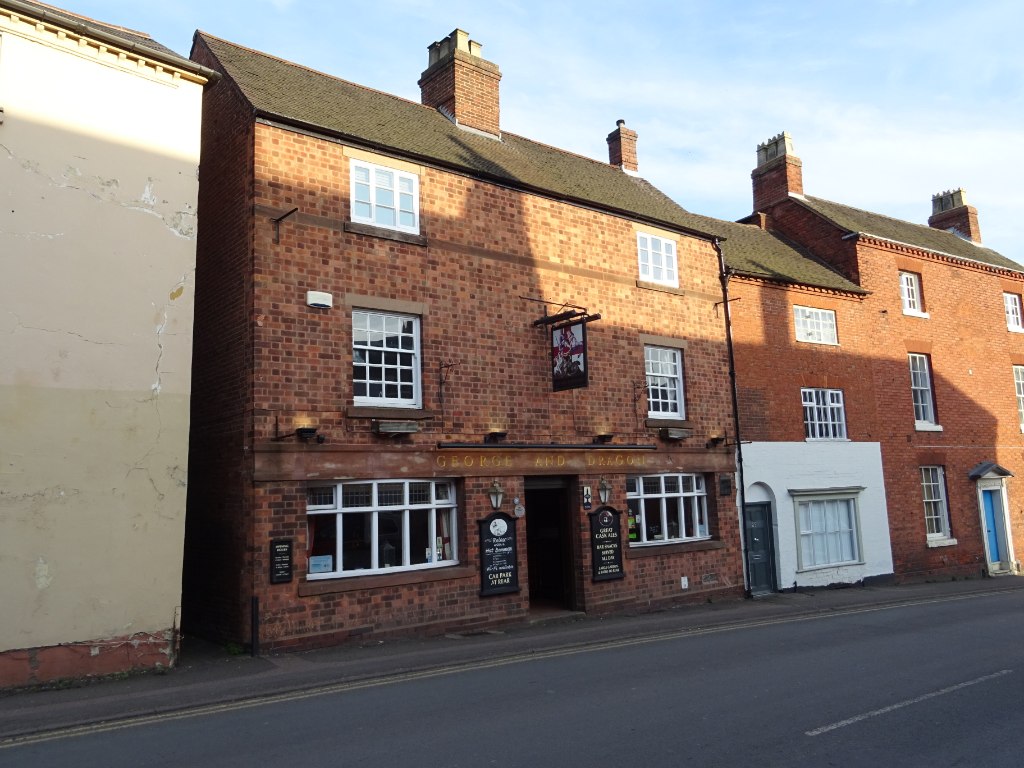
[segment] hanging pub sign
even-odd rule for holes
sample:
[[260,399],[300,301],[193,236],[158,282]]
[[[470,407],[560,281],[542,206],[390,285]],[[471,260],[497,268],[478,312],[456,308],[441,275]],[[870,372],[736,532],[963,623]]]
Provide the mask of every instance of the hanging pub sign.
[[590,521],[592,576],[594,582],[624,578],[621,535],[620,512],[606,505],[589,514]]
[[582,321],[558,326],[553,326],[551,330],[552,372],[553,391],[558,391],[588,386],[588,373],[586,323]]
[[[553,315],[546,314],[533,322],[533,326],[542,326],[550,329],[550,339],[552,382],[553,391],[558,391],[588,386],[588,365],[586,324],[601,319],[601,314],[589,314],[585,308],[565,303],[562,306],[563,311]],[[546,304],[551,303],[538,299],[529,299]]]
[[480,532],[481,596],[495,595],[519,591],[518,576],[518,559],[516,533],[517,520],[503,513],[496,512],[479,522]]

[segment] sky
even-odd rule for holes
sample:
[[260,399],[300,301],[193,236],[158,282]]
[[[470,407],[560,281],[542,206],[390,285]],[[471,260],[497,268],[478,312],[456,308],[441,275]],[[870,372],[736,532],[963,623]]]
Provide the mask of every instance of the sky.
[[52,4],[82,15],[145,32],[170,49],[187,56],[195,29],[418,103],[418,80],[427,63],[427,46],[459,27],[482,45],[482,55],[501,69],[501,127],[505,131],[607,162],[606,137],[620,118],[638,133],[639,172],[687,210],[733,221],[752,212],[750,173],[759,144],[786,130],[802,163],[805,194],[926,225],[933,194],[962,187],[968,203],[978,209],[983,244],[1024,264],[1024,61],[1020,39],[1024,10],[1021,0],[774,0],[566,0],[376,0],[164,0],[158,3],[118,0],[68,0]]

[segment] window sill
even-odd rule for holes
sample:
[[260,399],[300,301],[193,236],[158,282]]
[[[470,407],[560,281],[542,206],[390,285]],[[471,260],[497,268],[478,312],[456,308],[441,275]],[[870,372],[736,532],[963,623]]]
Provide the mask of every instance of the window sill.
[[941,425],[930,422],[917,421],[915,424],[915,430],[921,432],[942,432],[943,428]]
[[804,567],[798,567],[797,573],[811,573],[817,571],[850,567],[860,567],[866,563],[862,560],[855,561],[847,561]]
[[685,295],[686,291],[680,288],[676,285],[665,284],[641,280],[637,280],[636,285],[639,289],[658,291],[678,295]]
[[932,539],[929,539],[926,544],[928,548],[933,548],[953,546],[957,545],[958,543],[957,539],[953,538],[936,538]]
[[682,419],[673,416],[659,417],[649,415],[645,422],[645,426],[649,428],[678,428],[687,429],[692,428],[693,424],[690,420]]
[[322,595],[398,586],[443,580],[468,578],[478,575],[478,569],[466,566],[449,566],[399,572],[392,574],[377,574],[370,576],[351,576],[319,580],[303,580],[298,583],[298,593],[301,597]]
[[903,309],[903,313],[905,316],[921,318],[922,319],[930,319],[930,314],[926,312],[922,312],[913,310]]
[[845,438],[805,438],[805,443],[847,443],[852,442],[849,438],[843,437]]
[[1008,331],[1012,333],[1024,334],[1024,326],[1018,327],[1012,326],[1008,326]]
[[426,237],[422,235],[407,233],[378,226],[353,222],[344,222],[343,228],[346,232],[386,239],[421,246],[427,246],[428,242]]
[[363,406],[354,405],[347,408],[345,413],[348,418],[383,419],[426,420],[435,417],[435,412],[415,407],[403,408],[397,407]]
[[818,340],[803,338],[796,337],[796,341],[799,343],[804,343],[820,345],[839,347],[840,345],[838,341],[832,341]]
[[630,559],[711,550],[722,549],[726,546],[724,542],[711,539],[705,540],[661,544],[657,543],[631,544],[624,550],[625,558]]

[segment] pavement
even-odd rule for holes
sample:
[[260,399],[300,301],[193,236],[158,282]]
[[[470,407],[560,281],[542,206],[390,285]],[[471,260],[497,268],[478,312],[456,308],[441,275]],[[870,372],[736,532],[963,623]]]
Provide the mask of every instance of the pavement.
[[1024,589],[1024,577],[1004,576],[993,578],[914,584],[797,590],[751,599],[678,606],[653,613],[599,617],[564,611],[544,611],[531,615],[531,620],[496,631],[455,634],[423,639],[400,639],[267,656],[232,655],[224,649],[195,638],[183,637],[179,664],[167,671],[96,680],[69,687],[35,688],[0,693],[0,747],[96,726],[142,722],[188,712],[208,711],[422,677],[525,660],[711,632],[736,631],[771,624],[935,602],[981,598]]

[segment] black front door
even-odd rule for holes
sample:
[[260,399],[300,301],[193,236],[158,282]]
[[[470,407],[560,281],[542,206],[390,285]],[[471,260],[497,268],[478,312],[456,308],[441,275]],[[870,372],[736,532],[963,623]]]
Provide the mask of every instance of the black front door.
[[571,566],[572,552],[568,523],[568,490],[564,481],[545,478],[527,478],[525,492],[527,547],[527,556],[530,602],[532,607],[551,607],[572,608]]
[[750,594],[755,595],[767,594],[777,591],[774,561],[774,551],[772,535],[771,505],[766,502],[748,504],[744,506],[744,530],[747,570]]

